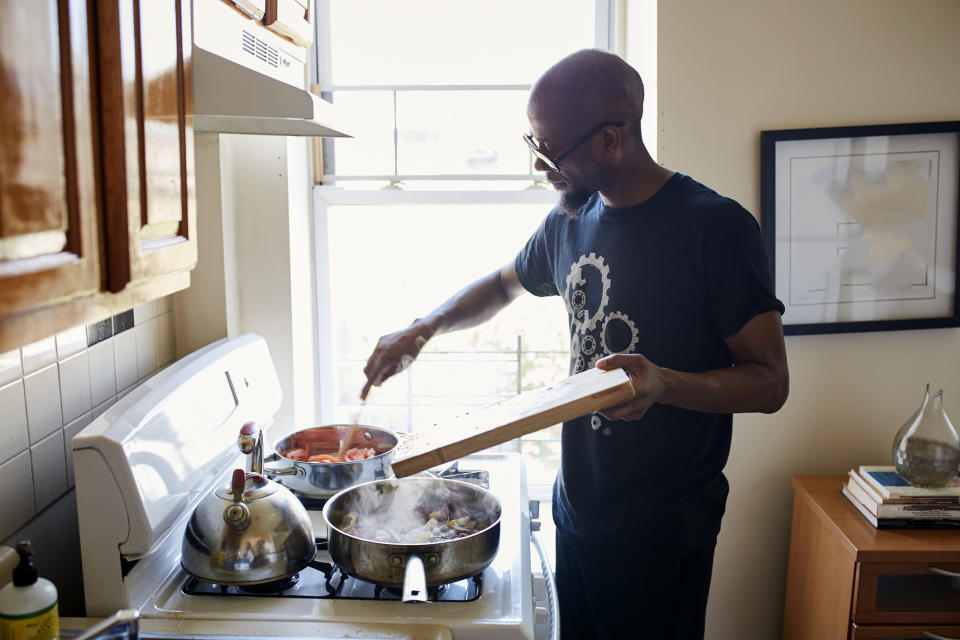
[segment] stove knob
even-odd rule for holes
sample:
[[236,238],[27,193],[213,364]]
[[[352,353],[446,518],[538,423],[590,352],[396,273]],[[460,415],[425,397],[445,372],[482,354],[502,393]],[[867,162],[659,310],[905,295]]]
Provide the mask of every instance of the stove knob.
[[548,624],[548,608],[540,606],[536,606],[534,610],[535,624]]
[[544,601],[547,599],[546,578],[541,575],[533,575],[533,596],[536,601]]

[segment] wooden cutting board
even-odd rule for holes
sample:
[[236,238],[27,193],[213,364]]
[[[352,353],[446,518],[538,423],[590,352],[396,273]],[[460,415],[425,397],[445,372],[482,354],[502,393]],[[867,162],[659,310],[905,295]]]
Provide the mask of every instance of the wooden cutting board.
[[396,477],[404,477],[508,441],[555,424],[623,403],[633,397],[634,391],[630,377],[621,369],[606,371],[594,368],[567,378],[550,387],[522,393],[500,403],[469,412],[424,431],[413,433],[400,443],[392,464]]

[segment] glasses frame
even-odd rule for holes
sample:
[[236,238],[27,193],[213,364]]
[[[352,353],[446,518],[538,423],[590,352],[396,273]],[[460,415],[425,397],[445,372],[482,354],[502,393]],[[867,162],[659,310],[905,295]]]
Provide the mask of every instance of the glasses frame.
[[523,138],[532,153],[546,165],[551,170],[555,172],[560,172],[559,162],[567,157],[581,145],[605,127],[610,126],[621,127],[626,123],[622,122],[603,122],[592,129],[565,151],[555,158],[551,158],[544,152],[539,147],[534,141],[534,137],[530,134],[523,134]]

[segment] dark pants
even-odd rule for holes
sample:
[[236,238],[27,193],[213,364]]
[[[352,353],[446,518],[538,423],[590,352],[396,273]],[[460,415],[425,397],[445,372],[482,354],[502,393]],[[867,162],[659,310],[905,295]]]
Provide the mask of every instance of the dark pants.
[[715,540],[694,552],[680,555],[638,549],[629,553],[604,551],[602,541],[586,550],[570,543],[557,534],[556,578],[560,609],[560,630],[562,640],[602,640],[618,638],[662,640],[702,640],[704,633],[705,613],[712,571]]

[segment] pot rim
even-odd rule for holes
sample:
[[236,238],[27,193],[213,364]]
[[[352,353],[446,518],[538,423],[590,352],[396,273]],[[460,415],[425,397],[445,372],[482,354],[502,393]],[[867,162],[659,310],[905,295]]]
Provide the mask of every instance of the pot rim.
[[[363,463],[368,460],[374,460],[394,453],[399,445],[401,439],[397,432],[385,427],[380,427],[371,425],[342,423],[333,423],[324,425],[319,425],[298,430],[290,433],[277,440],[274,444],[273,449],[276,456],[292,464],[315,465],[339,465]],[[361,429],[372,429],[386,433],[395,439],[396,443],[386,451],[371,457],[360,460],[352,460],[321,462],[300,461],[287,457],[280,452],[280,443],[299,434],[317,430],[335,429],[341,427],[352,427],[353,425]]]

